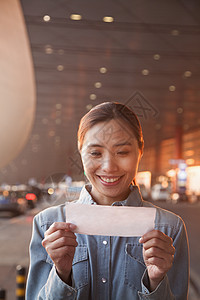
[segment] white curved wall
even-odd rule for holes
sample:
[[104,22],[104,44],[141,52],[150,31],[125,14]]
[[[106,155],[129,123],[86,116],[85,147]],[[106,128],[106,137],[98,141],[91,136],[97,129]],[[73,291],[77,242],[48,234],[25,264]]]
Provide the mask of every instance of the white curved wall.
[[29,135],[31,131],[34,119],[36,99],[34,71],[28,37],[19,0],[7,0],[5,1],[0,1],[0,168],[4,166],[18,155],[26,143]]

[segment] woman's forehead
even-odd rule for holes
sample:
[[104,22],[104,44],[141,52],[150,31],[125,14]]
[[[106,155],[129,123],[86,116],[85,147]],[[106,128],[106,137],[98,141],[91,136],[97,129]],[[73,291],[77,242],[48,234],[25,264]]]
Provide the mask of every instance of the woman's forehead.
[[113,119],[106,122],[97,123],[87,131],[87,132],[84,139],[84,143],[89,143],[93,142],[97,143],[98,142],[102,144],[113,143],[121,141],[124,142],[134,138],[134,134],[126,123],[122,121],[117,119],[117,120]]

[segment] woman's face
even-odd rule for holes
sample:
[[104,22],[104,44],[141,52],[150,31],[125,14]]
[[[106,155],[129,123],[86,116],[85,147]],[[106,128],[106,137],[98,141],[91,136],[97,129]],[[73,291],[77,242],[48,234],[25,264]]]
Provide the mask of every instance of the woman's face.
[[98,204],[109,205],[116,201],[125,200],[129,193],[129,187],[136,174],[141,155],[136,138],[124,121],[114,119],[107,122],[102,122],[97,124],[87,131],[82,145],[81,155],[85,173],[92,186],[91,194]]

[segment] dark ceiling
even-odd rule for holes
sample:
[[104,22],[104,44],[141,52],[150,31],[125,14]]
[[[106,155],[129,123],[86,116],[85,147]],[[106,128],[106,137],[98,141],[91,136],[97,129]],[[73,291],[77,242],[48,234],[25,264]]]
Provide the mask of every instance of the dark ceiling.
[[[140,118],[144,133],[145,147],[151,147],[157,145],[160,140],[175,136],[177,126],[181,125],[186,132],[200,126],[200,1],[196,0],[150,0],[103,0],[99,1],[87,0],[21,0],[32,52],[37,90],[37,105],[34,126],[28,143],[20,155],[0,172],[0,180],[17,182],[24,181],[31,177],[35,177],[39,180],[55,173],[66,172],[71,174],[76,179],[80,174],[80,163],[76,148],[76,134],[80,118],[93,106],[99,103],[107,101],[118,101],[126,103],[134,109]],[[71,20],[71,14],[81,15],[81,20]],[[103,22],[104,16],[113,17],[113,22]],[[43,16],[50,16],[50,21],[44,21]]]

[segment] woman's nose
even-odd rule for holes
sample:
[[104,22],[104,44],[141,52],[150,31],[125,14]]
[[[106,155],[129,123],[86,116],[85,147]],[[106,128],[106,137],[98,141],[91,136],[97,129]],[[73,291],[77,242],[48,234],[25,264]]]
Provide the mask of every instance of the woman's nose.
[[118,170],[118,165],[115,157],[111,154],[110,154],[105,157],[104,158],[101,165],[102,166],[102,170],[105,172],[113,172]]

